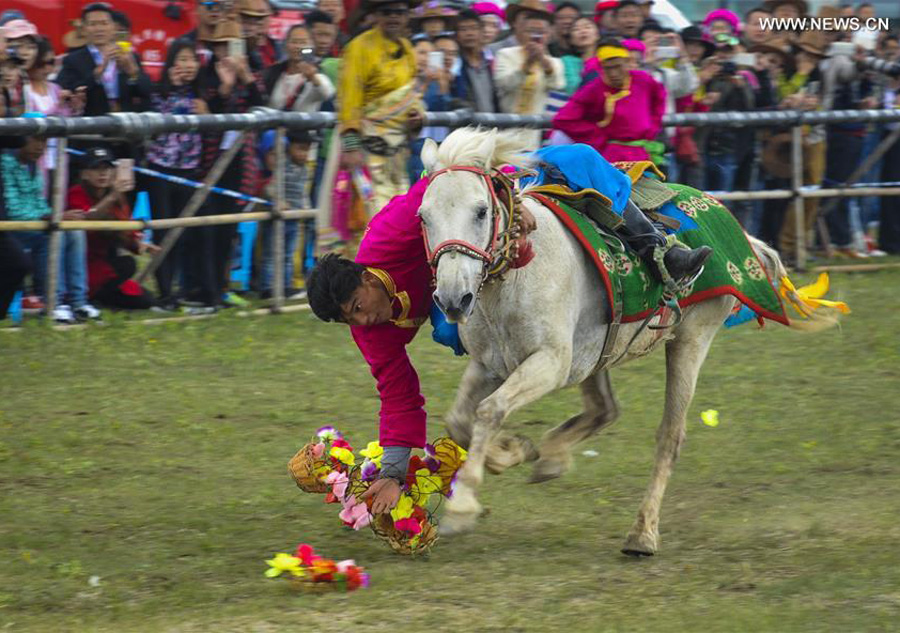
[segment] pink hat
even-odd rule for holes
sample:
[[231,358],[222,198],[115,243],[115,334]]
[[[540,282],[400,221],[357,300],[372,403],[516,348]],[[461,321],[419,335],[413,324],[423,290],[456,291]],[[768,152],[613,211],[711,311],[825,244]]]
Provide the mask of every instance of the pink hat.
[[24,19],[17,19],[7,22],[2,28],[2,33],[8,39],[16,39],[28,36],[37,37],[38,33],[36,26]]
[[495,15],[501,19],[501,21],[505,21],[505,13],[498,5],[491,2],[476,2],[469,7],[479,15]]
[[740,32],[740,18],[732,11],[725,9],[716,9],[707,14],[703,22],[703,26],[708,29],[709,25],[714,21],[719,20],[725,21],[731,25],[733,35],[738,35]]
[[641,53],[642,58],[646,51],[646,47],[644,43],[640,40],[634,39],[625,39],[620,42],[624,48],[629,51],[637,52]]

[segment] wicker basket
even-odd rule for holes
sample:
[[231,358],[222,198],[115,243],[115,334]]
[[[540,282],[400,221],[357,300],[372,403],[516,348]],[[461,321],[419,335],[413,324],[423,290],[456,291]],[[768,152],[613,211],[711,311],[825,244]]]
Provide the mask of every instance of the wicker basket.
[[395,552],[406,555],[413,555],[426,553],[434,544],[438,537],[438,529],[429,521],[425,521],[418,540],[415,545],[411,545],[409,536],[405,533],[394,528],[393,521],[389,514],[382,514],[374,517],[370,525],[376,536],[388,543]]
[[308,493],[323,493],[328,492],[329,486],[315,475],[316,461],[313,455],[313,444],[309,443],[302,447],[288,463],[288,467],[289,471],[299,488]]

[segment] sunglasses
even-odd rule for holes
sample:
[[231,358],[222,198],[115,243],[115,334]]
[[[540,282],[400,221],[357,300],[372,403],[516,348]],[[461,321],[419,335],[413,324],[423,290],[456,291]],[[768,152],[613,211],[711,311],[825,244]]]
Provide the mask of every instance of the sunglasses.
[[211,11],[214,10],[224,10],[224,2],[218,1],[205,1],[200,3],[204,8]]
[[403,16],[408,14],[408,8],[383,8],[379,9],[378,13],[383,16]]

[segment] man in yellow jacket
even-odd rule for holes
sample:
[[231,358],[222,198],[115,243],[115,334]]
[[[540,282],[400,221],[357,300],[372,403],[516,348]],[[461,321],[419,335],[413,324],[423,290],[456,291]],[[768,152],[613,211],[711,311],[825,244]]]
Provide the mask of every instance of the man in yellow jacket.
[[344,169],[353,170],[364,165],[368,166],[374,189],[373,209],[379,210],[394,196],[406,193],[410,184],[406,178],[407,141],[410,134],[418,132],[422,125],[424,106],[416,82],[416,63],[412,46],[405,36],[411,6],[418,4],[417,0],[365,0],[362,10],[374,14],[375,26],[352,40],[344,50],[338,95],[341,162]]

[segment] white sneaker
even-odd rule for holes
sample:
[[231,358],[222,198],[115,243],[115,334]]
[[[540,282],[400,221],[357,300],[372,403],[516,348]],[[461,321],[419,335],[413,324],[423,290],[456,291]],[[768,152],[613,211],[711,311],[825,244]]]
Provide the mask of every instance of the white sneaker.
[[84,320],[99,320],[101,317],[101,312],[96,308],[90,304],[87,303],[74,310],[74,313],[77,318]]
[[52,313],[53,320],[58,323],[67,324],[73,324],[78,322],[70,306],[63,304],[55,307]]

